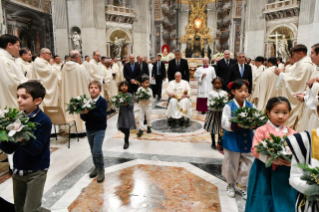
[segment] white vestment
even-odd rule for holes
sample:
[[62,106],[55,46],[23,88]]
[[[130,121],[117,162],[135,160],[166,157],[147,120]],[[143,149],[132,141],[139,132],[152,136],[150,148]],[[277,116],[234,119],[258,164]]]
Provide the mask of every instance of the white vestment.
[[45,97],[43,101],[43,106],[58,106],[59,95],[58,80],[58,75],[57,73],[50,64],[49,62],[43,59],[38,57],[39,58],[36,58],[33,64],[33,78],[41,80],[43,84],[46,89],[46,93]]
[[[74,119],[76,121],[79,133],[80,132],[84,132],[86,131],[85,127],[85,123],[83,122],[78,114],[74,114],[72,115],[68,113],[65,112],[66,108],[66,104],[69,103],[71,98],[75,98],[78,96],[83,95],[85,94],[89,99],[90,97],[88,86],[90,82],[89,79],[88,74],[85,68],[81,65],[75,62],[71,61],[68,62],[66,62],[63,68],[62,72],[61,95],[61,107],[67,119],[70,118]],[[72,131],[75,132],[75,130]]]
[[[194,76],[198,81],[198,87],[197,94],[197,98],[208,98],[208,94],[212,89],[212,81],[215,77],[216,79],[216,74],[214,68],[212,67],[205,68],[201,67],[195,71]],[[206,75],[203,79],[203,74],[207,74]]]
[[[151,62],[148,66],[149,70],[149,74],[150,84],[152,85],[156,85],[156,80],[154,79],[152,79],[152,74],[153,66],[154,66]],[[157,62],[156,63],[157,65]]]
[[273,66],[269,68],[262,72],[256,84],[254,92],[252,96],[252,102],[258,102],[257,106],[258,110],[265,110],[268,100],[273,97],[280,96],[281,94],[281,90],[277,90],[276,88],[276,84],[278,77],[274,72],[276,66]]
[[[169,96],[174,93],[175,97],[176,98],[171,98],[169,102],[168,108],[166,114],[167,118],[179,119],[183,117],[190,118],[192,114],[191,103],[190,99],[189,98],[191,93],[191,89],[189,84],[186,80],[182,80],[178,83],[174,80],[170,81],[168,86],[166,90],[166,92]],[[183,94],[186,93],[187,91],[187,94],[188,98],[182,98]]]
[[17,87],[22,83],[27,81],[27,79],[21,71],[14,61],[14,58],[8,52],[3,49],[0,49],[0,67],[1,71],[0,84],[0,94],[1,98],[0,105],[0,109],[4,109],[7,106],[13,108],[18,108],[17,99]]
[[288,99],[291,104],[292,109],[290,113],[290,116],[287,122],[287,126],[295,129],[297,123],[301,118],[303,110],[303,103],[298,100],[293,94],[299,93],[303,93],[306,89],[307,86],[306,83],[309,79],[310,80],[313,73],[316,69],[316,67],[308,56],[304,57],[294,64],[296,65],[292,72],[286,73],[281,73],[278,78],[276,85],[276,87],[282,91],[282,95]]
[[278,66],[279,69],[283,70],[285,66],[284,65],[283,63],[279,63]]
[[109,102],[112,97],[116,95],[117,95],[117,87],[116,82],[117,81],[113,80],[113,74],[112,76],[113,71],[111,67],[107,68],[105,66],[101,64],[101,66],[103,66],[104,78],[104,82],[105,96],[107,101]]
[[252,71],[253,75],[253,79],[252,94],[248,99],[248,101],[249,101],[255,104],[256,106],[257,104],[257,100],[256,102],[254,101],[256,98],[256,94],[258,98],[258,94],[259,90],[257,91],[255,91],[256,85],[259,78],[263,72],[266,68],[262,65],[261,65],[257,68],[255,65],[256,69]]
[[122,66],[119,66],[118,63],[114,63],[112,67],[113,73],[114,75],[115,73],[115,77],[116,85],[118,86],[121,82],[125,80],[124,77],[123,70]]
[[89,62],[85,61],[82,63],[82,64],[89,73],[90,67],[90,66]]
[[31,79],[32,79],[32,68],[33,66],[31,62],[27,62],[25,61],[21,58],[17,58],[15,61],[15,62],[17,65],[21,70],[21,71],[26,78]]
[[102,89],[101,96],[104,97],[103,87],[104,87],[103,83],[104,79],[104,75],[106,74],[103,67],[106,67],[100,63],[96,62],[93,58],[89,63],[90,67],[89,69],[90,81],[94,81],[95,80],[99,81],[102,85]]

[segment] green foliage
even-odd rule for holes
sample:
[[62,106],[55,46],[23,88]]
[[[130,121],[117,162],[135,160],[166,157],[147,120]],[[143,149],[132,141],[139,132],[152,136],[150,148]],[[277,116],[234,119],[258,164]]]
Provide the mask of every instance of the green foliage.
[[285,140],[287,136],[282,137],[274,136],[273,134],[269,134],[271,138],[263,139],[263,141],[254,147],[257,148],[258,153],[263,155],[270,156],[266,163],[266,167],[270,167],[275,159],[275,161],[278,161],[280,157],[281,158],[289,162],[291,162],[292,154]]
[[218,111],[223,109],[224,107],[228,102],[228,98],[226,97],[216,97],[209,101],[209,109],[213,110],[214,111]]
[[238,124],[241,128],[252,129],[256,128],[257,127],[262,126],[266,124],[268,120],[268,118],[265,113],[264,113],[260,111],[255,108],[241,107],[243,108],[238,108],[238,110],[233,113],[234,117],[230,118],[229,122],[234,122]]
[[146,92],[150,89],[148,88],[147,87],[144,91],[144,89],[140,89],[136,94],[136,99],[140,101],[145,101],[151,99],[151,95],[148,95],[150,94]]
[[76,98],[71,98],[70,103],[67,104],[67,107],[66,112],[69,112],[69,114],[79,114],[83,111],[96,109],[95,108],[95,102],[91,100],[84,94],[84,95],[79,96]]
[[13,142],[17,142],[20,138],[27,141],[31,139],[36,139],[32,131],[36,130],[36,129],[39,124],[38,123],[30,122],[29,119],[24,112],[19,110],[16,108],[7,108],[7,106],[4,110],[0,110],[0,142],[9,142],[7,141]]
[[113,105],[118,108],[124,104],[129,104],[131,100],[130,96],[126,95],[128,94],[119,93],[118,95],[112,97],[111,100],[112,105]]

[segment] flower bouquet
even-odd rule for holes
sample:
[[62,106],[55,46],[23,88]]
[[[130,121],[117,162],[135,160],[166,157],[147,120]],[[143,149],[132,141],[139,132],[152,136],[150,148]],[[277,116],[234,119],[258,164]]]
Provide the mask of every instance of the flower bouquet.
[[82,111],[91,110],[95,108],[95,102],[86,97],[85,93],[84,95],[76,97],[77,98],[71,98],[70,102],[71,103],[67,104],[67,108],[66,111],[70,113],[68,114],[80,114]]
[[304,195],[305,195],[307,200],[310,201],[319,201],[319,162],[317,159],[313,158],[311,160],[311,165],[310,165],[303,163],[296,164],[295,166],[303,170],[305,172],[304,173],[300,178],[301,180],[306,181],[306,183],[310,186],[304,191]]
[[234,112],[234,117],[230,118],[229,122],[234,122],[238,124],[241,128],[249,129],[253,129],[255,128],[266,124],[268,120],[268,117],[262,112],[254,108],[242,107],[244,108],[239,108],[238,110]]
[[112,97],[111,102],[111,104],[118,108],[121,108],[119,107],[126,103],[129,104],[131,100],[130,96],[126,95],[128,94],[119,93],[118,95]]
[[288,136],[279,137],[272,134],[270,134],[271,138],[265,139],[262,142],[255,146],[257,148],[257,152],[263,155],[265,155],[270,156],[268,160],[266,162],[266,166],[267,168],[271,166],[274,160],[278,161],[280,157],[285,160],[291,163],[292,153],[285,140]]
[[17,143],[20,138],[27,141],[31,139],[31,138],[36,139],[36,138],[33,133],[33,132],[36,128],[37,123],[31,122],[29,120],[25,113],[15,108],[8,108],[10,109],[5,108],[5,110],[0,110],[0,142],[7,141],[9,141]]
[[150,93],[145,92],[148,91],[149,88],[146,88],[146,91],[144,89],[140,89],[136,94],[136,99],[140,101],[145,101],[151,99],[151,95],[148,94]]
[[209,101],[209,109],[213,111],[219,111],[223,110],[224,106],[226,105],[228,101],[227,97],[216,97]]

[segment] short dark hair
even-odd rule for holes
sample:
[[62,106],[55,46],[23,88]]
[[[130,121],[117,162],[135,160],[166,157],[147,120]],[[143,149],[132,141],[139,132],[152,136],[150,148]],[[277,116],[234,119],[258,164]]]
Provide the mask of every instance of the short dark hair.
[[317,56],[319,53],[319,43],[316,44],[311,47],[315,49],[314,50]]
[[282,63],[282,58],[281,57],[277,57],[277,61],[281,61],[279,62]]
[[306,46],[302,44],[299,44],[294,47],[290,49],[292,50],[290,51],[295,52],[304,52],[302,53],[307,54],[308,50]]
[[149,80],[149,77],[148,76],[144,74],[141,78],[141,83],[143,83],[148,80]]
[[65,60],[70,57],[69,55],[65,55]]
[[58,55],[54,55],[53,59],[55,59],[60,56]]
[[274,57],[270,57],[269,59],[268,57],[268,62],[273,63],[271,64],[277,66],[277,59]]
[[255,62],[260,62],[264,63],[265,59],[263,58],[265,57],[259,56],[255,58]]
[[107,59],[107,57],[103,56],[102,55],[101,60]]
[[23,48],[21,48],[19,52],[20,58],[23,54],[27,54],[28,52],[29,50],[30,52],[30,49],[25,47]]
[[128,86],[128,91],[130,91],[130,86],[128,82],[127,81],[124,81],[120,82],[120,83],[118,88],[120,93],[121,91],[121,86],[125,84]]
[[5,34],[1,36],[0,39],[0,48],[5,49],[6,49],[8,44],[11,43],[13,45],[17,43],[17,42],[21,40],[16,36],[7,34]]
[[100,52],[97,50],[96,49],[93,53],[93,57],[96,53],[96,52]]
[[101,82],[100,82],[96,80],[92,81],[89,83],[88,89],[89,88],[90,90],[90,86],[93,84],[98,86],[101,92],[102,90],[102,86]]
[[213,79],[211,83],[212,83],[213,85],[216,80],[220,80],[223,85],[224,83],[224,82],[222,78],[221,77],[217,77]]
[[24,88],[26,91],[26,93],[28,93],[32,96],[33,100],[37,98],[42,98],[42,100],[43,100],[46,94],[46,90],[44,86],[39,82],[41,81],[35,80],[30,80],[26,82],[21,84],[17,87],[17,90],[22,89]]
[[90,56],[86,55],[85,58],[85,59]]
[[288,105],[289,113],[291,110],[291,105],[288,99],[284,97],[274,97],[270,99],[269,99],[266,106],[266,111],[270,112],[275,106],[279,104],[286,103]]
[[244,85],[248,86],[246,87],[249,88],[249,84],[246,80],[240,79],[236,79],[233,83],[230,90],[235,90],[239,89]]

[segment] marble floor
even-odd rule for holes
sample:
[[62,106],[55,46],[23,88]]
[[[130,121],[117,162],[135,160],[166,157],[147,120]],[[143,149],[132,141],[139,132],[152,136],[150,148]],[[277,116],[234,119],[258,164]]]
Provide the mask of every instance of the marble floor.
[[[178,126],[174,129],[167,127],[165,112],[168,97],[164,94],[161,102],[153,101],[152,120],[153,132],[149,134],[145,133],[141,138],[137,138],[136,131],[131,131],[130,148],[126,150],[123,149],[123,135],[117,129],[117,122],[118,114],[109,117],[107,129],[103,147],[105,166],[105,181],[100,184],[94,179],[89,178],[89,172],[92,171],[93,165],[89,146],[86,137],[80,138],[79,142],[75,139],[71,139],[71,149],[68,148],[68,137],[59,135],[57,142],[53,137],[51,141],[51,163],[44,191],[43,206],[53,211],[66,212],[87,212],[91,211],[112,212],[142,212],[159,211],[178,212],[199,211],[244,212],[245,201],[237,193],[236,198],[229,198],[226,193],[226,183],[221,175],[222,154],[216,150],[211,149],[210,135],[203,128],[205,117],[194,110],[190,126]],[[12,181],[10,175],[0,178],[0,196],[8,201],[13,202]],[[197,82],[191,81],[193,109],[195,109]],[[135,105],[135,114],[137,120],[139,115],[139,107]]]

